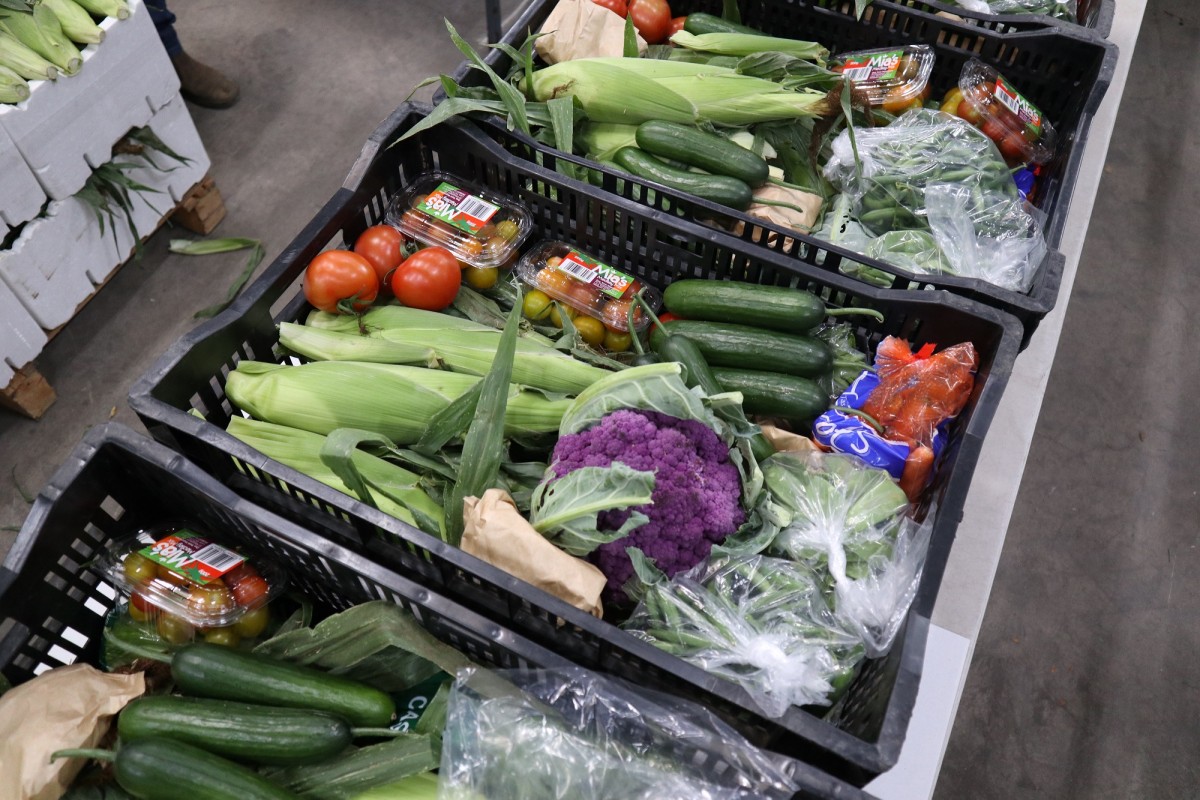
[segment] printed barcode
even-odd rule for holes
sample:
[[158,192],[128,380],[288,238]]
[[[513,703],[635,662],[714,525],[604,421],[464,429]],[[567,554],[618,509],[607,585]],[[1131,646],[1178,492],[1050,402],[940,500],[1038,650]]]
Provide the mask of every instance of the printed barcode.
[[869,79],[871,77],[872,65],[868,64],[860,67],[845,69],[843,73],[844,77],[852,82],[857,82]]
[[1007,90],[1007,88],[1000,84],[997,84],[995,95],[1002,104],[1015,114],[1020,114],[1020,105],[1014,95]]
[[210,544],[194,554],[193,559],[199,561],[217,571],[226,571],[244,560],[240,555],[216,544]]
[[595,273],[593,270],[570,259],[563,259],[558,266],[559,269],[574,277],[578,278],[589,283],[593,280]]
[[483,222],[488,221],[493,214],[499,209],[494,205],[473,196],[468,196],[457,204],[458,211]]

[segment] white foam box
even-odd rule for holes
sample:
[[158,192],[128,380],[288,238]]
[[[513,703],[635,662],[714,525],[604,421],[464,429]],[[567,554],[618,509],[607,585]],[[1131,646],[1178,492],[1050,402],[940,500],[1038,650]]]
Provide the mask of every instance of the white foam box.
[[[93,208],[75,197],[50,203],[46,217],[30,221],[9,251],[0,251],[0,282],[4,283],[41,327],[51,331],[66,323],[112,273],[134,253],[135,240],[123,215],[118,215],[115,227],[106,216],[103,233]],[[125,172],[131,179],[158,191],[144,195],[131,192],[133,219],[140,239],[151,234],[194,184],[202,179],[211,165],[182,97],[177,95],[149,121],[149,126],[170,149],[191,160],[187,165],[180,165],[160,153],[150,153],[157,164],[171,171],[161,172],[145,166]],[[136,156],[120,156],[120,160],[142,163]]]
[[144,125],[179,92],[179,81],[142,0],[130,0],[130,15],[125,21],[107,17],[100,25],[107,33],[103,42],[83,49],[83,65],[76,75],[51,81],[32,81],[30,98],[17,105],[0,106],[0,127],[6,131],[47,196],[54,200],[64,200],[80,190],[94,167],[111,160],[111,147],[132,128]]
[[11,139],[4,130],[0,128],[0,222],[14,227],[31,219],[38,214],[46,199],[45,194]]
[[47,341],[46,333],[25,309],[12,291],[0,283],[0,390],[8,386],[13,377],[15,371],[29,363],[41,352]]

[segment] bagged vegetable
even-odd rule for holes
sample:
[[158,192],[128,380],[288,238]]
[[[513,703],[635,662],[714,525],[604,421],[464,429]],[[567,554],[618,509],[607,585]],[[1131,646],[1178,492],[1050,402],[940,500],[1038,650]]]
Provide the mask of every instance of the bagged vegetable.
[[741,685],[767,716],[778,719],[793,705],[830,705],[836,692],[848,686],[865,651],[857,637],[842,626],[825,599],[823,576],[801,563],[758,555],[750,556],[719,555],[671,580],[650,583],[639,606],[623,628],[708,672]]
[[491,672],[471,668],[460,672],[450,698],[440,772],[442,797],[485,798],[492,800],[748,800],[752,798],[790,798],[798,788],[788,774],[786,760],[755,748],[708,710],[681,699],[640,688],[578,668],[548,670]]
[[1077,23],[1077,0],[947,0],[952,4],[977,13],[1004,14],[1042,14]]

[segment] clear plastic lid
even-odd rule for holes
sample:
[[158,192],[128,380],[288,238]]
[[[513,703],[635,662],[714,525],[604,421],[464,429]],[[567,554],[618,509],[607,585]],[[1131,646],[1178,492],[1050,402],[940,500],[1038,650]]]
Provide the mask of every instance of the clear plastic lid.
[[[607,328],[621,332],[628,332],[628,313],[635,295],[644,289],[643,299],[656,313],[661,304],[661,294],[634,277],[618,270],[561,241],[542,241],[526,253],[517,266],[517,275],[528,285],[584,314],[600,320]],[[650,321],[640,307],[634,306],[634,332],[643,333]]]
[[407,237],[423,244],[444,247],[452,252],[458,260],[478,268],[501,267],[516,254],[520,245],[532,230],[532,221],[527,210],[517,202],[494,194],[458,177],[439,171],[421,175],[404,191],[394,196],[389,205],[385,220]]
[[257,557],[224,545],[194,526],[180,525],[142,531],[118,540],[110,545],[98,564],[100,571],[123,594],[136,599],[139,606],[176,616],[198,629],[220,628],[235,624],[245,615],[265,606],[287,587],[287,576],[283,569],[271,560]]
[[933,49],[926,44],[857,51],[838,55],[831,61],[831,68],[851,81],[855,89],[865,93],[871,106],[881,106],[893,113],[899,113],[923,99],[929,83],[935,57]]
[[965,64],[959,80],[959,87],[963,95],[964,112],[958,114],[974,124],[996,143],[1002,155],[1011,166],[1020,163],[1045,163],[1053,156],[1056,137],[1055,131],[1039,109],[1023,95],[995,69],[979,60],[973,58]]

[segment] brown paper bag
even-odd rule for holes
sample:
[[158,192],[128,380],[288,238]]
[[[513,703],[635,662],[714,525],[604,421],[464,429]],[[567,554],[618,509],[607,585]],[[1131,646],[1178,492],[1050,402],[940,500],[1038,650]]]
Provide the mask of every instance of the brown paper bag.
[[464,533],[460,544],[463,550],[562,599],[568,603],[598,617],[602,616],[600,594],[606,582],[604,574],[592,564],[564,552],[543,537],[519,512],[510,496],[501,489],[488,489],[482,498],[466,498],[464,502]]
[[762,434],[778,452],[807,452],[820,449],[811,439],[800,435],[768,424],[760,425]]
[[[623,18],[590,0],[560,0],[541,28],[543,35],[536,39],[535,46],[538,55],[550,65],[574,59],[597,57],[619,57],[623,56],[625,22]],[[647,42],[637,35],[638,53],[645,53]]]
[[50,761],[51,754],[58,750],[95,747],[107,732],[113,717],[129,702],[145,692],[143,674],[106,674],[84,663],[51,670],[0,696],[0,797],[6,800],[58,800],[86,762],[80,758]]

